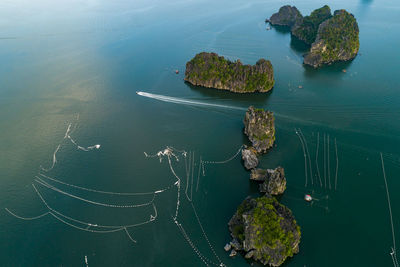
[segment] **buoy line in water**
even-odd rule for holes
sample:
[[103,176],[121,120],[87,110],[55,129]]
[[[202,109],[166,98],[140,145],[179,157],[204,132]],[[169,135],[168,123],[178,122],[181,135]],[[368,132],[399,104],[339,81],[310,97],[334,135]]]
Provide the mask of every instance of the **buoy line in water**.
[[[144,152],[145,157],[150,158],[158,158],[161,164],[166,159],[171,172],[176,179],[174,183],[168,186],[157,190],[146,192],[115,192],[84,187],[74,184],[68,183],[58,178],[47,175],[57,164],[57,159],[56,155],[59,151],[62,145],[60,142],[53,154],[53,161],[51,166],[46,169],[42,167],[41,168],[33,181],[32,186],[43,205],[47,210],[46,212],[34,217],[24,217],[9,209],[5,208],[8,213],[16,218],[27,221],[39,219],[50,215],[58,221],[77,230],[94,233],[103,233],[124,232],[130,241],[137,243],[129,229],[154,222],[158,217],[157,207],[155,203],[157,195],[171,189],[176,186],[177,189],[175,214],[171,216],[186,240],[202,261],[208,264],[219,266],[226,266],[218,256],[207,235],[193,202],[193,187],[196,186],[196,193],[199,186],[201,173],[205,177],[205,165],[220,164],[224,164],[230,162],[238,156],[242,150],[242,145],[234,155],[223,161],[203,161],[201,155],[199,158],[199,163],[197,167],[197,181],[194,185],[195,161],[195,152],[188,153],[190,156],[189,165],[187,159],[188,152],[171,147],[167,147],[153,155],[148,154]],[[67,215],[50,206],[38,186],[42,187],[51,192],[57,193],[82,202],[106,208],[136,208],[152,206],[154,213],[149,215],[149,219],[135,224],[121,225],[106,225],[95,222],[88,222]],[[183,227],[178,220],[181,203],[181,188],[182,180],[175,170],[172,161],[179,162],[182,155],[185,158],[186,188],[187,199],[191,205],[194,215],[204,238],[208,245],[210,250],[219,263],[216,263],[201,254]],[[77,195],[60,188],[56,186],[56,184],[80,191],[80,193],[87,192],[96,193],[100,195],[116,195],[128,197],[137,196],[152,196],[151,200],[144,203],[128,205],[122,205],[91,200],[83,196]],[[83,149],[75,140],[71,138],[71,133],[78,127],[69,124],[64,137],[61,142],[67,139],[80,150],[87,152],[91,150],[100,148],[100,145],[90,146]],[[189,195],[189,185],[190,187],[190,198]]]
[[[294,128],[295,132],[298,137],[300,141],[304,157],[305,187],[309,186],[308,185],[309,177],[312,187],[319,184],[321,188],[323,187],[326,189],[333,190],[331,189],[337,190],[339,161],[338,151],[336,138],[334,138],[335,160],[336,160],[334,173],[332,175],[331,166],[331,160],[333,160],[330,155],[331,138],[329,134],[323,133],[323,146],[322,150],[323,154],[323,181],[321,175],[321,171],[319,167],[320,145],[320,134],[321,133],[317,132],[316,142],[315,157],[315,161],[316,173],[313,173],[312,166],[313,164],[311,160],[312,156],[309,149],[308,143],[303,132],[300,128]],[[315,176],[316,181],[314,184],[314,177]],[[314,136],[314,132],[312,135]]]
[[326,168],[326,135],[324,132],[324,180],[325,188],[327,188],[327,183]]
[[335,148],[336,162],[335,180],[335,192],[337,189],[337,185],[338,171],[339,163],[338,156],[338,152],[336,138],[334,140],[335,144]]
[[[106,191],[83,187],[65,182],[61,180],[51,177],[42,173],[43,171],[47,173],[53,169],[57,163],[57,155],[65,140],[69,140],[79,150],[87,152],[95,149],[99,149],[101,145],[97,145],[85,147],[80,146],[70,135],[77,129],[77,124],[69,123],[66,131],[64,137],[58,145],[53,153],[53,158],[51,166],[48,168],[41,167],[32,184],[32,187],[45,207],[48,211],[40,215],[32,217],[27,217],[21,216],[8,208],[4,208],[8,213],[16,218],[27,221],[39,219],[48,215],[51,215],[52,217],[66,225],[82,231],[97,233],[109,233],[121,231],[124,231],[130,240],[135,243],[137,242],[132,236],[128,229],[150,223],[156,220],[158,216],[157,208],[154,202],[157,195],[171,189],[172,187],[177,186],[179,195],[179,183],[176,182],[164,188],[149,192],[140,192],[130,193]],[[149,206],[153,207],[154,214],[150,214],[148,220],[139,223],[127,225],[104,225],[97,223],[92,223],[83,221],[66,215],[51,207],[47,202],[37,186],[37,185],[70,198],[86,203],[107,208],[139,208]],[[120,205],[113,203],[108,203],[96,201],[70,193],[59,188],[51,183],[55,183],[69,187],[81,191],[110,195],[117,195],[130,197],[135,196],[152,196],[151,200],[144,203],[128,205]],[[79,120],[79,113],[77,116],[77,120]],[[167,155],[170,161],[169,155]]]
[[328,175],[329,189],[331,189],[331,179],[330,162],[330,137],[328,133],[327,138],[327,162],[328,170],[327,168]]
[[300,128],[298,129],[301,136],[305,145],[307,157],[308,157],[310,171],[311,183],[313,186],[313,175],[311,162],[310,155],[308,148],[307,142]]
[[[193,187],[195,163],[195,151],[187,152],[183,150],[180,152],[185,159],[185,170],[186,177],[185,194],[187,199],[191,206],[197,222],[201,230],[203,237],[207,243],[211,252],[215,256],[219,263],[215,263],[204,255],[195,244],[187,233],[178,219],[179,211],[181,203],[180,192],[180,187],[182,179],[178,176],[175,170],[172,165],[171,158],[175,158],[178,163],[179,161],[179,157],[176,153],[179,151],[175,151],[172,147],[167,147],[166,149],[155,154],[151,155],[145,154],[149,157],[160,157],[160,162],[162,162],[162,157],[166,156],[168,160],[169,166],[171,171],[177,180],[178,190],[176,210],[175,214],[172,218],[174,222],[177,226],[186,241],[195,253],[203,263],[207,266],[211,265],[220,266],[226,266],[219,258],[206,233],[203,225],[201,222],[195,207],[193,203]],[[198,174],[205,167],[200,158],[200,162],[198,166]],[[207,162],[210,164],[222,164],[219,162]],[[190,198],[189,195],[189,184],[190,186]],[[188,154],[189,160],[186,160]],[[230,159],[232,160],[232,156]],[[237,155],[238,153],[234,154]]]
[[394,226],[393,221],[391,205],[390,196],[388,186],[385,169],[383,157],[382,153],[381,151],[380,155],[382,167],[383,175],[385,186],[387,199],[388,203],[388,207],[389,211],[390,219],[392,234],[392,238],[393,246],[391,249],[392,251],[390,252],[391,258],[392,256],[393,263],[395,267],[398,267],[399,265],[397,258],[397,254],[396,243]]
[[317,171],[318,178],[319,178],[320,185],[322,188],[322,182],[320,174],[319,165],[318,157],[319,153],[319,142],[320,136],[318,131],[317,136],[317,141],[316,156],[315,162]]
[[307,187],[307,181],[308,183],[307,179],[308,181],[307,177],[308,179],[307,172],[307,158],[304,144],[302,139],[296,128],[294,129],[296,134],[299,138],[302,146],[304,158],[305,168],[304,166],[305,172],[305,187]]

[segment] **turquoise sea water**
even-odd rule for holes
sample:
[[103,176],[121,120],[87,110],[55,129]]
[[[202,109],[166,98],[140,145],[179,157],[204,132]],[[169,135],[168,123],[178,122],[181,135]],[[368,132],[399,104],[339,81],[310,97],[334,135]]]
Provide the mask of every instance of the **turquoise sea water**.
[[[389,254],[393,241],[380,155],[382,151],[391,199],[395,236],[400,244],[400,180],[400,92],[400,78],[398,74],[400,35],[400,3],[394,0],[320,1],[291,1],[304,15],[327,3],[333,10],[344,8],[354,14],[360,27],[360,54],[354,61],[314,70],[302,67],[303,46],[291,41],[290,34],[278,29],[267,30],[263,21],[284,4],[280,1],[94,1],[20,1],[0,2],[0,266],[85,266],[85,255],[90,266],[199,266],[204,265],[173,220],[177,205],[177,179],[171,171],[166,156],[161,163],[157,158],[146,158],[144,153],[153,154],[170,146],[195,153],[194,183],[187,182],[183,155],[177,163],[172,156],[172,165],[181,181],[178,221],[205,259],[218,263],[209,242],[222,262],[229,266],[245,266],[249,264],[240,255],[230,259],[222,247],[230,240],[227,223],[242,200],[248,195],[257,196],[257,185],[251,182],[238,157],[224,164],[207,164],[198,182],[198,160],[222,161],[233,156],[242,144],[248,142],[242,131],[244,110],[251,104],[275,112],[277,146],[262,158],[261,167],[272,168],[284,166],[289,186],[280,201],[291,208],[302,230],[300,253],[286,262],[284,266],[393,266],[392,259]],[[270,93],[243,95],[189,86],[183,82],[185,63],[200,51],[214,51],[230,59],[253,64],[261,57],[271,60],[275,73],[276,85]],[[60,221],[50,214],[35,220],[25,221],[10,215],[5,208],[22,217],[34,217],[49,212],[32,186],[32,182],[50,206],[59,212],[74,219],[100,225],[129,225],[147,221],[155,213],[152,205],[134,208],[107,207],[95,204],[134,205],[151,201],[153,195],[137,196],[106,195],[77,189],[49,180],[45,181],[70,195],[52,190],[34,181],[39,172],[67,183],[87,188],[116,192],[153,192],[172,185],[170,190],[157,194],[153,202],[157,210],[157,218],[150,223],[127,229],[136,243],[132,242],[124,230],[113,233],[95,233],[79,230]],[[310,163],[307,156],[307,186],[302,146],[294,128],[304,133],[310,156]],[[77,144],[84,147],[100,144],[100,149],[81,150],[64,136],[70,123],[75,130],[69,135]],[[194,206],[209,243],[205,239],[195,213],[185,194],[186,185],[192,193]],[[150,98],[137,95],[136,91],[178,98],[171,101],[162,97]],[[312,206],[302,200],[305,193],[311,193],[317,199]],[[327,143],[329,134],[330,146],[324,165],[324,135]],[[60,143],[54,168],[46,172],[53,162],[53,154]],[[98,228],[64,220],[72,225],[90,229]],[[316,156],[317,146],[321,184],[317,173]],[[226,106],[195,105],[189,101]],[[335,138],[338,158],[336,162]]]

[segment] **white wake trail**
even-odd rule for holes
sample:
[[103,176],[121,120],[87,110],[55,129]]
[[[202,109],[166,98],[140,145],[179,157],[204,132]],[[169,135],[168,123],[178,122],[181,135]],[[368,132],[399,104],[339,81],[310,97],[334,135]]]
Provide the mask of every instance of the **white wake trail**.
[[227,109],[244,110],[248,110],[245,108],[239,107],[219,104],[207,103],[199,101],[188,100],[181,98],[172,97],[155,94],[148,93],[139,91],[140,92],[136,92],[138,95],[154,99],[165,102],[195,106],[203,106],[221,108]]

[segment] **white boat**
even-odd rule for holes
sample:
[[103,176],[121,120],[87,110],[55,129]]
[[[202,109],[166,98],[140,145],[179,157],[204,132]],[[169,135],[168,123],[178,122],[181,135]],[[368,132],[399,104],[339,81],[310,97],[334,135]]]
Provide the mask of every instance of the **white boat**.
[[304,200],[308,202],[310,202],[314,199],[310,196],[312,195],[307,194],[304,196]]

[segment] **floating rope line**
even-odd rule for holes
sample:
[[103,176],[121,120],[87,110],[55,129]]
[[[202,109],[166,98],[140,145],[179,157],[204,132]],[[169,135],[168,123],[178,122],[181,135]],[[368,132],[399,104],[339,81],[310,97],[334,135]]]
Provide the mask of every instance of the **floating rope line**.
[[169,186],[162,189],[159,189],[155,191],[149,192],[128,193],[120,192],[114,192],[97,190],[88,188],[82,187],[64,182],[54,178],[48,176],[41,173],[39,173],[39,175],[46,179],[50,180],[54,182],[78,189],[96,193],[112,195],[134,196],[139,196],[157,194],[164,192],[172,188],[174,185],[172,184]]
[[324,132],[324,174],[325,188],[327,187],[327,183],[326,170],[326,135]]
[[90,227],[104,228],[107,229],[115,229],[128,228],[143,225],[148,223],[154,221],[157,217],[158,216],[156,207],[153,202],[153,208],[155,213],[154,216],[150,214],[150,219],[144,222],[128,225],[100,225],[96,223],[91,223],[79,220],[68,216],[58,211],[50,206],[37,188],[36,188],[33,183],[32,185],[43,204],[44,204],[49,211],[48,213],[57,214],[57,216],[63,217],[65,219],[87,226],[86,230]]
[[137,243],[137,241],[132,238],[132,237],[128,231],[126,227],[124,227],[124,230],[127,235],[132,242]]
[[336,137],[334,140],[335,144],[335,148],[336,160],[336,165],[335,180],[335,191],[337,190],[337,186],[338,170],[338,164],[339,166],[338,155],[337,146]]
[[191,192],[191,196],[190,198],[192,201],[193,197],[193,183],[194,177],[195,161],[195,152],[193,152],[192,163],[191,178],[191,188],[190,186]]
[[38,177],[36,176],[35,182],[52,190],[75,199],[88,203],[95,205],[113,208],[134,208],[147,206],[152,204],[155,198],[155,194],[153,194],[153,198],[149,202],[141,204],[131,205],[120,205],[103,203],[90,200],[71,194],[60,189],[47,183]]
[[47,172],[53,169],[55,165],[57,162],[57,160],[56,155],[61,146],[61,144],[59,144],[55,150],[53,154],[53,156],[52,165],[48,168],[43,168],[41,165],[40,167],[42,170]]
[[216,266],[221,266],[219,267],[226,266],[226,265],[222,263],[219,263],[219,264],[212,261],[203,255],[200,251],[195,245],[190,238],[183,227],[181,223],[180,223],[176,220],[174,220],[175,224],[176,224],[187,242],[192,248],[193,250],[206,266],[210,266],[210,264]]
[[316,156],[315,162],[317,170],[318,177],[320,182],[320,186],[322,187],[322,182],[319,169],[319,163],[318,159],[319,147],[319,131],[317,134],[317,141]]
[[328,133],[327,140],[327,157],[328,173],[329,189],[331,189],[331,179],[330,162],[330,137]]
[[244,145],[241,145],[237,152],[231,157],[226,160],[222,161],[203,161],[203,166],[204,168],[204,164],[224,164],[229,162],[236,158],[239,154],[240,153],[241,153],[243,146]]
[[33,217],[23,217],[18,215],[11,211],[7,208],[4,209],[13,216],[19,219],[29,221],[31,220],[35,220],[43,217],[49,214],[51,212],[47,212],[37,216]]
[[[172,165],[171,157],[173,157],[178,160],[178,156],[174,154],[174,149],[168,146],[169,151],[164,150],[163,153],[158,153],[154,155],[160,155],[160,157],[166,157],[168,161],[170,169],[173,174],[177,180],[175,184],[176,184],[178,188],[177,197],[177,204],[176,209],[175,216],[171,216],[173,220],[178,227],[187,242],[193,250],[206,266],[209,266],[209,264],[217,266],[225,266],[219,258],[210,242],[198,215],[192,202],[193,198],[193,192],[194,170],[196,165],[195,162],[195,152],[189,152],[189,165],[185,160],[186,185],[185,194],[188,201],[191,205],[197,221],[199,225],[202,232],[203,236],[206,241],[212,252],[216,257],[220,263],[220,265],[210,260],[202,254],[190,238],[183,227],[178,221],[178,217],[180,204],[180,194],[181,178],[177,174]],[[202,160],[200,157],[200,162],[198,166],[198,177],[200,176],[201,170],[203,167]],[[189,195],[188,190],[189,183],[191,184],[190,193],[190,198]],[[186,156],[186,151],[181,151],[182,155]]]
[[[117,232],[126,229],[128,226],[106,226],[95,224],[88,223],[80,221],[64,215],[51,208],[40,193],[38,189],[36,188],[34,184],[32,184],[33,187],[40,198],[43,204],[48,208],[49,212],[54,218],[63,223],[76,229],[88,232],[97,233],[108,233]],[[80,227],[68,222],[65,220],[59,217],[60,215],[66,219],[85,225],[86,225],[86,228]],[[88,229],[91,227],[104,228],[108,228],[112,230],[98,230]],[[146,224],[154,220],[149,220],[149,221],[129,226],[130,227]],[[154,204],[153,207],[155,208]]]
[[[68,139],[70,140],[72,144],[74,144],[77,148],[78,149],[84,151],[89,151],[95,149],[100,149],[101,145],[100,144],[92,145],[94,146],[83,147],[81,146],[73,139],[71,137],[72,132],[76,130],[77,126],[77,123],[75,125],[73,130],[71,130],[72,123],[69,123],[63,139],[60,144],[59,143],[53,154],[53,157],[52,164],[49,168],[45,168],[41,166],[40,167],[42,171],[48,172],[53,169],[57,162],[57,160],[56,155],[60,148],[61,148],[62,142],[63,140]],[[79,113],[77,116],[77,121],[79,120]]]
[[305,150],[305,147],[303,141],[296,128],[294,129],[296,134],[299,138],[302,146],[305,164],[305,187],[307,187],[307,179],[308,181],[307,172],[307,158]]
[[[156,213],[154,218],[151,217],[148,221],[132,225],[120,226],[106,226],[94,224],[89,223],[80,221],[64,215],[51,208],[40,193],[38,189],[32,184],[33,187],[40,198],[42,202],[49,209],[49,213],[55,218],[59,221],[67,225],[77,229],[80,230],[88,232],[97,233],[110,233],[117,232],[123,230],[127,233],[128,237],[132,242],[136,243],[136,242],[130,235],[127,231],[127,228],[146,224],[152,222],[157,215],[157,211],[155,206],[153,203],[153,209],[154,207]],[[86,228],[84,228],[80,227],[68,222],[65,220],[59,217],[58,214],[66,219],[85,225],[86,225]],[[108,228],[112,230],[98,230],[88,229],[91,227],[104,228]]]
[[313,186],[313,178],[312,167],[311,163],[310,154],[308,148],[307,142],[300,128],[299,127],[299,132],[303,139],[305,145],[306,151],[307,157],[308,155],[309,165],[310,171],[311,183]]
[[200,155],[200,159],[198,169],[198,174],[196,188],[196,192],[198,192],[199,183],[201,170],[203,165],[202,158]]
[[216,253],[212,245],[209,240],[207,235],[200,220],[194,205],[192,201],[191,204],[193,210],[198,223],[201,229],[203,236],[207,242],[212,252],[217,259],[220,263],[220,266],[222,266],[224,265],[221,260]]
[[393,244],[392,251],[390,254],[392,257],[393,262],[395,267],[399,266],[398,263],[396,253],[396,244],[394,227],[392,215],[391,203],[390,198],[388,187],[385,170],[384,163],[383,159],[382,152],[380,153],[382,168],[384,181],[385,183],[386,192],[388,204],[390,219],[392,234],[392,240]]

